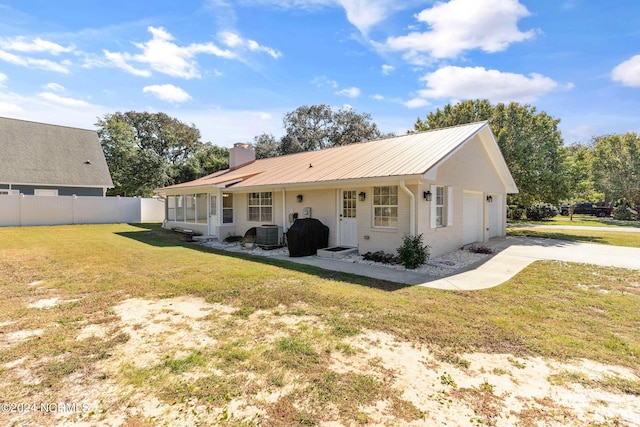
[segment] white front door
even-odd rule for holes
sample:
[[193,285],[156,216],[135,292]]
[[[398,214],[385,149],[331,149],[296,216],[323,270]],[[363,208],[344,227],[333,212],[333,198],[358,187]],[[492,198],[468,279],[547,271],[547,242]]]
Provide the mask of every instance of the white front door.
[[357,247],[358,243],[357,234],[357,194],[356,190],[343,190],[342,193],[340,211],[340,245],[343,246]]
[[483,241],[483,193],[477,192],[465,192],[463,194],[463,244],[475,243]]
[[209,194],[209,215],[208,219],[209,235],[212,236],[217,236],[217,227],[218,223],[217,216],[217,195],[213,194]]

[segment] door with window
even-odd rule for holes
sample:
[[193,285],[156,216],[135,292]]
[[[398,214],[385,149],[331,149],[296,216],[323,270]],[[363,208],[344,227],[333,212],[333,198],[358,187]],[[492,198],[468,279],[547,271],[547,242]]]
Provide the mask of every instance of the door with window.
[[340,245],[344,246],[357,247],[357,190],[342,190],[340,212]]
[[217,227],[218,223],[217,208],[217,194],[209,194],[209,216],[208,220],[209,234],[211,236],[217,236]]

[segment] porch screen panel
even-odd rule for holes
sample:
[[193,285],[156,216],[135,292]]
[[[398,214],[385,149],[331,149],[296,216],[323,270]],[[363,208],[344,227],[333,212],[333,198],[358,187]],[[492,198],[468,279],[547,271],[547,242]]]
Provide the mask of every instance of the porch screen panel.
[[208,195],[204,193],[196,194],[196,223],[207,223],[207,218],[208,210],[207,201]]
[[168,196],[166,200],[167,200],[167,220],[171,221],[175,221],[176,219],[176,196]]
[[188,222],[195,222],[196,208],[195,203],[196,205],[196,198],[194,194],[190,194],[185,196],[185,208],[186,216],[185,221]]

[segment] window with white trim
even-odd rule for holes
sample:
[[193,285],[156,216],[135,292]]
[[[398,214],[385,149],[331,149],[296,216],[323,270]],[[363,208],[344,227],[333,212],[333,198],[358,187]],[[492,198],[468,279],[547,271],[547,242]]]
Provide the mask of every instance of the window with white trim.
[[233,223],[233,193],[222,193],[222,217],[223,215],[222,222],[224,224],[228,224]]
[[436,227],[443,227],[447,225],[446,218],[447,218],[446,213],[446,195],[444,186],[436,186],[436,195],[435,199],[436,209]]
[[272,192],[256,192],[248,194],[248,221],[259,222],[272,222],[273,203]]
[[453,187],[449,186],[431,185],[430,190],[433,196],[430,209],[430,228],[439,228],[451,226],[453,223],[453,210],[452,206],[453,196]]
[[374,227],[398,227],[398,186],[381,186],[373,188]]

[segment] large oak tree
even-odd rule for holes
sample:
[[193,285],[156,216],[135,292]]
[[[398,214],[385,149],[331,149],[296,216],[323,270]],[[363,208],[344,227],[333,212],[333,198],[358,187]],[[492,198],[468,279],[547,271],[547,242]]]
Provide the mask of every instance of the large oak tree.
[[560,121],[543,112],[538,112],[535,107],[512,102],[506,105],[502,103],[493,105],[487,100],[468,100],[455,104],[450,104],[428,114],[424,120],[417,118],[413,131],[423,131],[479,121],[488,121],[490,126],[518,188],[520,193],[509,197],[509,203],[527,206],[535,202],[547,202],[557,204],[567,193],[567,186],[562,165],[564,157],[563,141],[558,125]]

